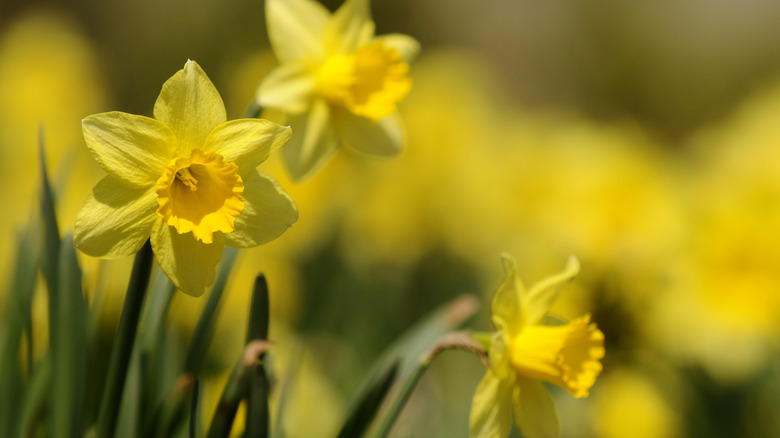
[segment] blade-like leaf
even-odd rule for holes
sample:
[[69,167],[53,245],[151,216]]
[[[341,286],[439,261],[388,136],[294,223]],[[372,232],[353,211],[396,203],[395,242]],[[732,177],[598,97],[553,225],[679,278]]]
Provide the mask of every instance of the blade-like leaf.
[[361,393],[361,397],[356,399],[348,410],[349,414],[346,419],[338,435],[339,438],[353,438],[360,437],[368,428],[379,409],[383,400],[389,391],[399,371],[400,359],[391,363],[387,369],[371,382],[371,385],[366,387]]
[[459,327],[469,318],[475,314],[479,306],[479,301],[474,296],[463,295],[442,306],[431,313],[403,334],[385,350],[369,371],[361,380],[348,403],[348,415],[352,416],[359,403],[355,401],[365,398],[365,393],[371,388],[376,387],[390,367],[397,363],[399,380],[408,381],[411,373],[415,373],[420,363],[420,357],[428,352],[442,336]]
[[37,233],[27,231],[28,237],[19,232],[17,237],[16,264],[13,271],[13,276],[7,296],[7,303],[0,333],[0,436],[11,436],[16,425],[18,409],[18,401],[23,389],[23,383],[20,364],[20,350],[23,332],[27,331],[28,347],[28,368],[32,368],[32,328],[30,312],[30,305],[35,286],[38,267],[37,245],[32,244]]
[[221,299],[231,270],[237,256],[237,249],[233,247],[227,246],[224,251],[218,274],[208,300],[199,320],[192,338],[185,361],[184,372],[188,373],[197,374],[201,367],[206,356],[213,334]]
[[[54,336],[51,340],[52,362],[57,365],[53,368],[52,407],[52,432],[54,437],[66,438],[81,435],[82,428],[83,403],[85,396],[84,388],[86,364],[87,310],[82,291],[82,276],[73,244],[62,244],[60,252],[58,274],[57,307],[49,310],[56,313],[55,321],[59,325],[53,329]],[[67,232],[63,241],[72,242],[72,236]]]
[[234,367],[223,391],[207,435],[208,438],[215,438],[228,437],[232,428],[239,405],[242,399],[246,398],[249,392],[250,376],[255,366],[271,344],[266,341],[254,341],[249,343]]
[[141,311],[150,276],[153,254],[148,240],[136,255],[120,320],[110,358],[108,374],[98,416],[98,436],[103,437],[113,436],[116,425],[129,363],[134,344]]

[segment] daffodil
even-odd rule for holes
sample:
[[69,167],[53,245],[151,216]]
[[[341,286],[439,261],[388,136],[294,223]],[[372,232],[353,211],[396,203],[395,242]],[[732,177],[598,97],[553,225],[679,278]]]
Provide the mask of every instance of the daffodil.
[[489,341],[489,368],[477,388],[473,399],[470,420],[470,430],[472,438],[506,438],[510,432],[512,419],[526,438],[552,438],[560,435],[559,419],[553,400],[541,381],[545,381],[563,387],[576,397],[586,397],[602,368],[599,361],[604,355],[603,334],[590,319],[589,315],[578,318],[565,325],[551,326],[539,324],[563,288],[579,271],[578,261],[572,256],[563,272],[539,282],[527,292],[518,276],[516,260],[505,254],[502,258],[506,277],[493,299],[491,307],[492,319],[497,331]]
[[88,117],[81,122],[88,151],[108,174],[94,188],[76,216],[74,241],[79,250],[93,257],[114,258],[136,253],[149,237],[158,264],[178,288],[191,295],[198,296],[214,281],[214,269],[226,244],[237,247],[252,247],[275,239],[296,221],[298,216],[295,204],[274,179],[255,168],[291,136],[291,129],[259,118],[228,121],[222,100],[216,89],[198,64],[189,61],[164,84],[153,110],[154,118],[119,112],[100,113]]
[[305,178],[325,164],[341,143],[365,154],[379,156],[392,156],[401,150],[404,134],[395,109],[410,89],[409,64],[419,50],[419,44],[409,36],[397,34],[376,36],[367,0],[348,0],[332,14],[322,5],[312,0],[267,0],[266,5],[267,24],[271,46],[280,64],[269,72],[258,88],[256,100],[261,107],[282,110],[288,117],[289,123],[296,134],[282,152],[287,168],[295,179]]

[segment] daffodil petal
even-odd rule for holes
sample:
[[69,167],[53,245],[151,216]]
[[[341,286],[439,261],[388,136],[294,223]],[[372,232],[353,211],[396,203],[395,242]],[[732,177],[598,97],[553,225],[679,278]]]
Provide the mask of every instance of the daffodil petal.
[[292,199],[274,179],[265,173],[256,170],[244,180],[244,197],[245,203],[243,212],[235,218],[235,230],[225,235],[227,245],[238,247],[253,247],[270,241],[278,237],[298,220],[297,208]]
[[579,263],[576,257],[571,255],[563,272],[547,278],[534,285],[522,298],[522,307],[526,324],[533,325],[537,324],[550,309],[560,293],[579,272]]
[[496,378],[489,370],[478,385],[473,397],[470,415],[470,438],[506,438],[511,430],[512,394],[512,380]]
[[519,277],[517,270],[517,264],[514,258],[507,254],[502,254],[502,261],[505,273],[505,279],[494,296],[491,305],[491,315],[494,324],[499,331],[506,330],[510,337],[515,337],[524,324],[521,306],[521,297],[524,292],[524,287],[522,282]]
[[416,58],[420,51],[420,43],[415,39],[410,36],[403,34],[387,34],[376,37],[374,40],[386,46],[394,49],[400,53],[404,61],[408,64],[412,62]]
[[213,283],[215,275],[215,267],[221,257],[224,247],[224,235],[216,232],[213,237],[213,243],[206,244],[196,240],[191,233],[179,234],[175,228],[157,220],[151,231],[151,242],[155,257],[159,265],[176,287],[191,296],[201,296],[207,287]]
[[289,113],[301,113],[310,105],[316,84],[315,76],[311,73],[311,67],[303,62],[292,61],[277,66],[266,74],[262,80],[256,94],[256,101],[261,107],[274,108]]
[[338,142],[330,122],[331,118],[330,110],[325,102],[321,100],[316,100],[309,111],[300,115],[291,116],[289,121],[292,129],[293,135],[281,151],[282,157],[288,170],[294,179],[301,180],[309,176],[324,165],[337,149]]
[[339,111],[333,118],[336,125],[336,130],[340,138],[344,139],[347,145],[357,151],[367,155],[388,157],[396,155],[401,151],[404,140],[404,133],[400,119],[395,114],[375,122],[367,118],[355,115],[348,111]]
[[326,8],[316,1],[308,0],[266,0],[266,16],[269,39],[274,53],[279,61],[283,63],[289,61],[308,58],[318,59],[324,57],[325,53],[322,39],[326,26],[331,14]]
[[500,331],[494,334],[493,341],[489,350],[489,363],[490,369],[495,376],[501,379],[507,379],[513,371],[511,365],[506,337],[504,331]]
[[263,119],[240,119],[230,121],[220,125],[212,131],[206,139],[203,149],[220,154],[226,162],[234,162],[238,167],[238,174],[242,176],[252,174],[256,167],[266,160],[271,152],[283,145],[292,135],[291,129]]
[[74,230],[74,244],[82,252],[93,257],[114,258],[130,255],[138,251],[149,237],[154,223],[157,219],[156,210],[158,206],[156,198],[155,186],[139,189],[129,188],[113,178],[109,176],[102,179],[94,188],[92,192],[76,215]]
[[165,82],[154,106],[154,117],[171,128],[178,140],[177,156],[186,155],[194,148],[201,148],[211,130],[226,121],[226,113],[223,102],[218,92],[206,74],[196,62],[189,60],[184,67]]
[[560,438],[560,422],[557,409],[548,391],[540,381],[522,378],[517,380],[513,397],[514,401],[513,414],[515,423],[521,431],[524,437],[531,438]]
[[108,112],[89,116],[82,121],[82,129],[86,144],[91,155],[107,173],[126,185],[137,188],[147,187],[154,184],[164,167],[175,153],[176,139],[172,131],[162,123],[151,118],[120,112]]
[[346,54],[354,52],[357,48],[371,41],[374,35],[375,25],[371,17],[369,2],[368,0],[346,0],[335,12],[331,20],[327,23],[326,36],[328,40],[328,44],[332,51],[339,54]]

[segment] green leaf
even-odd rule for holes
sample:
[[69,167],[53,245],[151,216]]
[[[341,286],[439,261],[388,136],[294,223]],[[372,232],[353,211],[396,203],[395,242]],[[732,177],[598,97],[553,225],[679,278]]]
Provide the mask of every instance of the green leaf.
[[262,356],[270,345],[262,340],[267,339],[269,320],[269,298],[267,282],[263,274],[256,277],[252,295],[247,334],[247,346],[234,368],[224,389],[219,402],[207,436],[212,438],[229,436],[240,401],[249,395],[249,414],[246,420],[253,423],[245,427],[247,431],[258,430],[262,435],[268,431],[267,380],[261,362]]
[[226,245],[222,258],[218,274],[206,305],[197,324],[185,361],[184,372],[197,375],[202,365],[207,353],[214,331],[214,327],[216,323],[216,317],[220,306],[221,300],[230,272],[237,256],[237,249]]
[[153,413],[144,426],[144,432],[142,436],[147,437],[167,438],[173,436],[185,422],[187,406],[190,392],[194,384],[195,380],[190,374],[184,374],[179,377],[169,389]]
[[[82,291],[82,277],[73,245],[61,245],[59,259],[57,299],[58,306],[49,310],[55,313],[57,325],[53,331],[54,335],[51,339],[52,361],[55,365],[53,369],[52,406],[52,432],[54,437],[76,437],[82,434],[83,403],[85,398],[84,386],[86,375],[87,310]],[[72,237],[68,232],[63,239],[67,242],[72,241]]]
[[45,415],[46,404],[49,400],[52,377],[52,363],[51,356],[47,355],[41,362],[36,365],[32,372],[21,401],[21,405],[19,419],[19,431],[18,438],[24,438],[34,436],[40,436],[44,423],[43,419]]
[[[358,385],[351,398],[359,400],[365,397],[366,388],[374,387],[390,366],[397,363],[399,380],[406,382],[419,378],[412,375],[419,372],[420,360],[422,356],[427,354],[442,336],[461,326],[467,320],[475,314],[479,306],[479,302],[476,297],[469,295],[464,295],[454,299],[435,310],[403,334],[392,344],[386,349]],[[348,412],[350,416],[354,415],[353,411],[359,404],[355,402],[350,402]]]
[[269,314],[269,294],[267,282],[263,274],[259,274],[256,278],[254,285],[251,302],[246,342],[248,343],[254,340],[264,340],[268,339]]
[[383,400],[389,391],[398,373],[400,360],[395,360],[387,368],[367,385],[364,389],[360,391],[361,396],[355,399],[348,410],[349,414],[346,419],[338,435],[339,438],[353,438],[361,436],[368,428],[379,409]]
[[60,240],[59,229],[56,218],[55,199],[46,168],[45,157],[45,142],[42,124],[39,128],[39,169],[41,180],[40,207],[43,229],[43,246],[41,254],[41,268],[48,287],[49,311],[49,340],[53,339],[57,336],[55,332],[59,325],[57,321],[58,295],[58,268],[60,252]]
[[148,240],[136,255],[120,320],[110,358],[108,374],[98,416],[98,437],[113,437],[119,413],[119,409],[132,351],[133,351],[138,324],[145,295],[149,281],[153,257],[150,244]]
[[6,315],[0,322],[2,326],[0,333],[0,436],[11,436],[18,420],[18,401],[23,390],[23,382],[20,364],[20,350],[23,332],[27,331],[28,349],[27,359],[28,368],[32,369],[32,328],[30,310],[31,300],[35,288],[38,265],[38,246],[35,237],[37,233],[29,229],[24,233],[18,233],[16,240],[16,264],[13,270],[13,277],[7,294]]

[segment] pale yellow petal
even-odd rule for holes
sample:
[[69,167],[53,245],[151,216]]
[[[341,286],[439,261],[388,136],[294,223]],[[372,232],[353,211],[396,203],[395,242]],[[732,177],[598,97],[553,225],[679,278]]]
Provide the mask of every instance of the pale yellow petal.
[[266,0],[266,16],[269,39],[274,53],[281,63],[302,59],[322,59],[325,55],[323,37],[328,20],[331,15],[327,9],[318,2],[311,0]]
[[420,51],[420,43],[415,39],[410,36],[403,34],[399,34],[387,34],[376,37],[374,40],[382,43],[383,45],[394,49],[400,53],[404,61],[408,64],[412,62],[416,58]]
[[206,74],[196,62],[189,60],[185,66],[165,82],[154,106],[154,117],[171,128],[178,140],[178,146],[177,155],[187,155],[191,149],[202,147],[208,134],[216,127],[226,121],[226,114],[223,102],[218,92]]
[[501,331],[494,334],[491,346],[489,350],[489,363],[490,369],[495,376],[501,379],[505,379],[510,377],[510,374],[514,372],[511,366],[510,358],[505,331]]
[[353,52],[361,46],[370,42],[374,35],[375,25],[371,17],[370,6],[368,0],[346,0],[335,12],[332,19],[327,23],[326,38],[328,38],[328,46],[334,53],[343,54],[349,54]]
[[268,72],[262,80],[256,94],[256,101],[261,107],[278,109],[290,113],[300,113],[306,110],[311,104],[316,83],[316,78],[311,66],[304,62],[291,61],[280,65]]
[[225,235],[227,245],[238,247],[253,247],[270,241],[278,237],[298,220],[297,208],[292,199],[274,179],[265,173],[256,170],[244,179],[245,188],[243,192],[245,203],[243,212],[235,218],[235,230]]
[[289,121],[293,134],[291,138],[281,150],[282,157],[287,168],[293,178],[297,180],[302,180],[310,176],[324,165],[337,149],[338,143],[331,123],[330,110],[325,102],[321,100],[316,100],[310,111],[296,116],[291,116]]
[[524,324],[521,304],[521,297],[524,292],[524,287],[518,275],[516,260],[507,254],[502,254],[502,261],[505,273],[505,279],[494,296],[491,305],[491,315],[494,324],[499,331],[506,330],[510,337],[515,337]]
[[515,423],[525,438],[560,438],[560,422],[558,412],[550,394],[541,382],[535,380],[519,378],[516,382],[516,388],[513,395],[514,402],[513,415]]
[[568,285],[579,272],[579,263],[576,257],[571,255],[563,272],[547,278],[535,284],[529,290],[522,298],[522,307],[526,324],[533,325],[537,324],[549,310],[552,306],[562,290]]
[[470,417],[470,438],[506,438],[511,430],[512,402],[512,379],[498,379],[489,370],[480,382],[473,396]]
[[86,144],[91,155],[107,173],[126,185],[138,188],[147,187],[154,184],[165,166],[172,157],[176,148],[176,140],[172,131],[162,123],[151,118],[119,112],[108,112],[89,116],[82,121],[82,129]]
[[153,224],[157,219],[156,210],[158,206],[154,186],[140,189],[130,189],[110,176],[104,178],[96,185],[76,216],[74,228],[74,243],[79,250],[92,257],[114,258],[130,255],[138,251],[150,235]]
[[204,150],[214,152],[222,156],[226,162],[234,162],[238,167],[238,174],[242,176],[251,175],[257,166],[266,160],[270,154],[284,144],[292,134],[290,127],[283,126],[263,119],[239,119],[230,121],[220,125],[211,132],[205,141]]
[[151,234],[151,244],[158,264],[177,288],[192,296],[201,296],[207,287],[213,283],[215,275],[215,267],[221,257],[224,247],[224,234],[215,232],[213,243],[206,244],[196,240],[191,233],[179,234],[174,227],[165,224],[161,221],[156,221]]
[[404,140],[404,134],[400,118],[394,115],[386,117],[375,123],[367,118],[355,115],[347,111],[339,111],[333,118],[336,125],[337,135],[344,140],[346,145],[355,150],[367,155],[388,157],[396,155],[401,151]]

